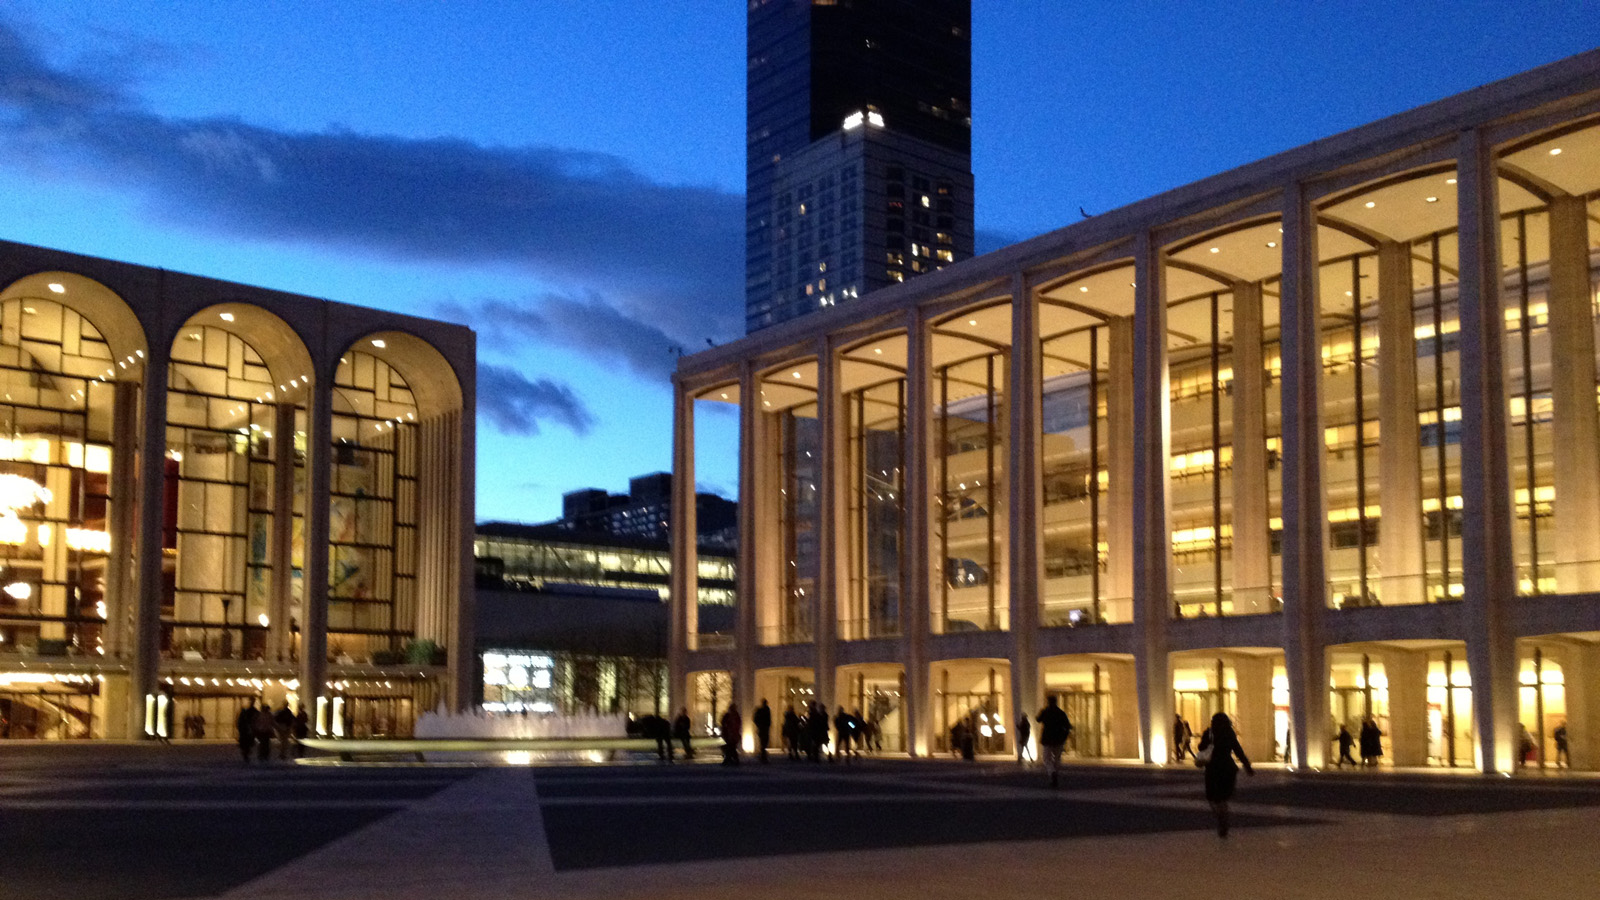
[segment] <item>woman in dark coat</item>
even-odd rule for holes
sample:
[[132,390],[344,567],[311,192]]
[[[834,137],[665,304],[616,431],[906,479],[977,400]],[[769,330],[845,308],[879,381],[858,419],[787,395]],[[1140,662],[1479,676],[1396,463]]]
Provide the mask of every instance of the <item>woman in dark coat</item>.
[[1217,817],[1219,837],[1226,838],[1229,831],[1229,819],[1228,804],[1235,790],[1239,766],[1233,761],[1236,755],[1246,772],[1253,776],[1253,769],[1227,716],[1219,712],[1212,717],[1211,725],[1202,736],[1199,748],[1202,754],[1209,749],[1211,754],[1204,765],[1206,797]]

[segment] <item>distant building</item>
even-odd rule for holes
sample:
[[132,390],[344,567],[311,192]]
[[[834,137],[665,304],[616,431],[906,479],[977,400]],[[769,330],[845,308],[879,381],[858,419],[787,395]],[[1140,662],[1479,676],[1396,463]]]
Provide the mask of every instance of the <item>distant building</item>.
[[973,254],[973,183],[970,160],[971,0],[858,0],[842,2],[759,0],[750,4],[748,18],[746,295],[748,331],[752,332],[966,258]]
[[[485,523],[478,526],[474,549],[477,561],[478,656],[482,664],[481,703],[491,712],[616,711],[640,714],[665,711],[670,555],[667,542],[580,531],[556,523],[541,525]],[[702,546],[697,565],[699,609],[706,630],[731,637],[734,588],[732,552]]]
[[[647,541],[666,542],[670,535],[672,475],[663,471],[630,479],[628,494],[611,494],[601,489],[589,488],[563,494],[563,517],[550,524],[560,529],[622,538],[634,538]],[[711,547],[730,550],[735,546],[737,534],[737,503],[711,493],[699,492],[695,494],[697,528],[700,543]]]

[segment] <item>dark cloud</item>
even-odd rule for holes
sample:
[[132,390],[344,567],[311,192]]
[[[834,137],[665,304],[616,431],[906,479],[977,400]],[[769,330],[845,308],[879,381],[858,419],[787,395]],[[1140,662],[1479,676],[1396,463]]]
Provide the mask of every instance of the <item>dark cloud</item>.
[[510,368],[481,362],[477,370],[477,408],[480,416],[485,416],[503,433],[510,435],[536,435],[546,423],[559,424],[580,435],[586,435],[594,423],[594,418],[580,398],[566,385],[547,379],[531,379]]
[[[649,358],[646,346],[724,340],[742,333],[743,198],[722,190],[653,182],[614,156],[547,147],[490,147],[455,139],[419,140],[336,131],[286,133],[231,119],[162,117],[145,109],[110,77],[54,66],[13,27],[0,20],[0,160],[138,190],[155,216],[185,227],[256,239],[314,243],[403,260],[517,266],[553,283],[569,285],[576,296],[547,298],[525,315],[543,319],[549,334],[591,353],[619,334],[630,345],[622,357],[637,371],[655,373],[671,368]],[[497,320],[473,313],[468,321],[487,330]]]
[[661,328],[621,312],[603,297],[593,292],[582,296],[547,294],[518,303],[492,298],[465,306],[449,304],[440,313],[448,318],[468,322],[478,330],[486,346],[510,353],[534,343],[556,343],[602,360],[620,362],[634,372],[666,385],[679,354],[686,350],[678,339]]

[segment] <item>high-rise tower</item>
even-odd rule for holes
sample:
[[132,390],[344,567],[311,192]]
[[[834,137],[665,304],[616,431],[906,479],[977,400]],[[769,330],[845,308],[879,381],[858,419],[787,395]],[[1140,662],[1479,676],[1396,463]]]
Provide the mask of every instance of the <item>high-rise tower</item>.
[[970,0],[752,0],[748,12],[746,301],[748,331],[757,330],[973,255],[973,193],[970,160]]

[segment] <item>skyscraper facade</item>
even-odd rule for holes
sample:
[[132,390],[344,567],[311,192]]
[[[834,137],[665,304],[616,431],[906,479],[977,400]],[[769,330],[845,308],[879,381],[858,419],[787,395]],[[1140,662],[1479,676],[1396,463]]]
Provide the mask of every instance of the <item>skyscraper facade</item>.
[[746,331],[755,331],[973,255],[973,196],[970,160],[970,0],[755,0],[748,9]]

